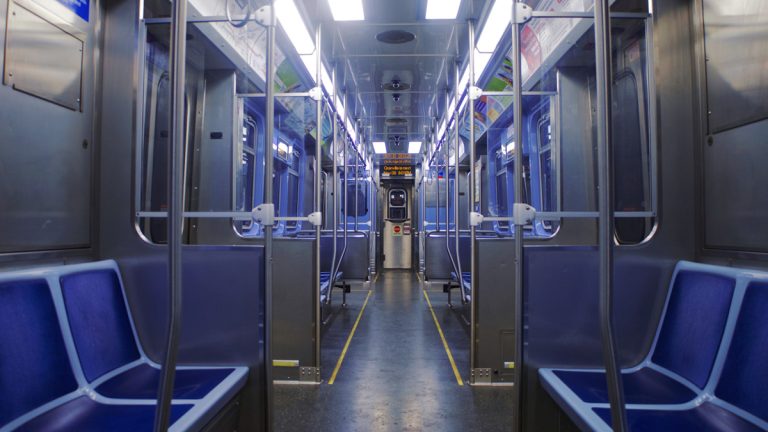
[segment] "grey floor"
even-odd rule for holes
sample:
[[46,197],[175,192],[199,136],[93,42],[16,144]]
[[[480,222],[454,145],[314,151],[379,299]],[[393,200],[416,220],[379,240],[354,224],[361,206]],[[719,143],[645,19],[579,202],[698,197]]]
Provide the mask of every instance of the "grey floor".
[[334,384],[327,384],[368,292],[356,285],[348,298],[349,308],[341,309],[336,306],[322,337],[322,384],[318,386],[278,385],[275,390],[275,428],[279,431],[511,431],[512,389],[501,387],[470,387],[467,381],[469,373],[469,330],[461,316],[469,311],[450,310],[446,304],[447,296],[440,290],[427,290],[429,297],[465,385],[458,384],[423,293],[423,286],[414,273],[403,271],[383,272],[377,281],[371,285],[372,293]]

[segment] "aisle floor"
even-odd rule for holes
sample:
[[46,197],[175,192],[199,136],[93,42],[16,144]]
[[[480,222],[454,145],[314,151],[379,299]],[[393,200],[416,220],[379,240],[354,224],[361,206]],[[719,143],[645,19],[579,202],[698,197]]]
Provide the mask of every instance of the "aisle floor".
[[[473,387],[469,385],[469,329],[463,322],[461,312],[468,318],[468,310],[450,310],[446,304],[447,295],[440,290],[426,290],[452,354],[463,385],[459,383],[450,362],[425,296],[424,286],[412,271],[389,271],[383,273],[371,286],[371,293],[359,286],[353,286],[346,309],[336,307],[322,337],[322,385],[275,385],[275,430],[280,431],[503,431],[512,429],[512,387]],[[367,296],[368,301],[333,384],[329,384],[340,355]]]

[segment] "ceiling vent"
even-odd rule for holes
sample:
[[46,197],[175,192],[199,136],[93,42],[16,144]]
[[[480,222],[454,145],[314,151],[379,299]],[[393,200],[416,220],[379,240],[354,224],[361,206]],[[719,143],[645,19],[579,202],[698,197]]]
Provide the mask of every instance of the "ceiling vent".
[[376,39],[380,42],[390,44],[402,44],[410,42],[415,39],[415,35],[410,32],[402,30],[389,30],[377,34]]
[[397,80],[392,80],[394,81],[382,84],[382,89],[389,91],[407,91],[411,89],[411,84],[401,82]]

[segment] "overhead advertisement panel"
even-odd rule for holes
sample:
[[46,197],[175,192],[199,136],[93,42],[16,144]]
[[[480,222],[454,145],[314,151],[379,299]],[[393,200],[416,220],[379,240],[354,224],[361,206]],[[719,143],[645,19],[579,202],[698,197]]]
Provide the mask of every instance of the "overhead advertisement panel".
[[[559,59],[572,46],[565,41],[577,41],[592,25],[592,19],[576,18],[539,19],[529,21],[521,30],[521,43],[523,90],[530,89]],[[513,96],[483,96],[475,102],[475,115],[474,122],[476,139],[479,139],[513,102]],[[485,86],[485,91],[511,91],[513,87],[513,54],[511,48],[503,59],[499,67]],[[534,7],[538,11],[567,12],[577,12],[591,10],[594,4],[594,0],[544,0]],[[462,136],[469,139],[468,125],[462,132]]]

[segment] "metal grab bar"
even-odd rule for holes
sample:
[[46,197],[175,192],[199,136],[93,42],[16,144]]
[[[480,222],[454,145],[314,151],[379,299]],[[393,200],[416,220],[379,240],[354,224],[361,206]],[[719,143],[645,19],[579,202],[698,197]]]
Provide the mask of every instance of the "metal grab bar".
[[[332,161],[332,187],[331,187],[333,199],[332,208],[332,227],[333,231],[332,254],[332,262],[330,274],[332,284],[335,279],[336,271],[337,237],[337,214],[338,212],[337,203],[337,150],[338,120],[334,114],[331,119],[332,123],[332,149],[331,153]],[[336,94],[337,74],[335,63],[332,68],[332,86],[334,94]],[[317,130],[321,130],[320,124]]]
[[[523,367],[524,357],[523,326],[525,321],[523,315],[524,294],[523,289],[523,235],[518,235],[524,231],[524,225],[515,222],[515,270],[514,293],[515,333],[514,404],[514,415],[516,419],[514,430],[520,432],[524,431],[523,404],[524,399]],[[513,54],[513,96],[514,138],[516,142],[521,143],[522,137],[522,62],[520,35],[522,28],[524,11],[518,9],[529,7],[518,0],[512,2],[511,21],[511,38]],[[514,197],[516,206],[522,204],[523,182],[522,171],[523,167],[521,154],[514,157]]]
[[[347,215],[349,211],[348,206],[348,200],[346,182],[347,184],[347,152],[348,144],[346,136],[345,138],[343,151],[344,169],[344,185],[343,189],[344,209],[344,246],[335,270],[332,276],[331,283],[334,283],[337,274],[345,256],[347,250],[348,238],[348,225],[346,222]],[[344,98],[344,104],[346,107],[347,99],[347,94],[345,91]],[[331,292],[327,298],[331,299]]]
[[[321,351],[320,347],[322,318],[322,313],[320,301],[321,279],[320,269],[321,259],[321,244],[322,218],[321,223],[315,226],[314,234],[315,238],[315,288],[313,291],[316,297],[315,306],[315,329],[314,364],[319,367],[321,360]],[[321,161],[322,155],[322,139],[323,110],[324,106],[323,101],[318,101],[316,107],[316,124],[318,125],[316,130],[315,151],[314,180],[315,184],[314,199],[314,208],[316,212],[322,212],[322,200],[321,175],[323,174]],[[318,87],[321,87],[322,67],[322,55],[318,54],[322,45],[322,23],[318,23],[316,29],[315,44],[318,55],[316,55],[316,72],[315,79]]]
[[182,316],[182,261],[183,197],[183,151],[185,138],[184,133],[184,113],[186,73],[187,0],[175,0],[172,5],[171,32],[170,97],[171,101],[170,114],[170,136],[168,182],[169,218],[167,226],[168,238],[169,285],[171,297],[169,307],[170,316],[164,358],[161,368],[160,384],[157,397],[158,401],[154,423],[155,432],[167,431],[169,425]]
[[598,202],[600,216],[598,227],[600,262],[600,312],[601,334],[612,423],[614,431],[623,432],[628,430],[624,401],[623,385],[613,326],[613,296],[614,194],[611,111],[612,61],[611,34],[611,16],[609,0],[596,0],[594,6],[594,20],[596,71],[598,180],[599,191]]
[[[459,191],[460,187],[459,174],[460,157],[459,153],[460,143],[460,132],[459,134],[460,114],[458,109],[454,113],[454,166],[454,216],[455,250],[456,271],[458,283],[462,294],[461,300],[462,304],[466,303],[466,294],[463,281],[463,271],[461,261],[461,255],[459,252],[460,247],[459,198],[460,196]],[[458,61],[454,64],[455,86],[455,99],[458,103],[460,99],[460,74]]]
[[[276,27],[275,0],[271,0],[270,5],[267,45],[266,78],[265,82],[266,100],[266,118],[265,151],[265,163],[264,182],[265,186],[264,201],[274,207],[274,194],[272,177],[274,172],[273,151],[275,116],[275,90],[274,86],[276,70],[275,63],[276,39]],[[266,390],[267,407],[265,417],[265,424],[267,431],[273,430],[273,372],[271,367],[273,360],[272,355],[273,351],[272,324],[272,299],[273,268],[272,264],[273,252],[273,223],[264,225],[265,269],[265,328],[265,365],[264,375]]]

